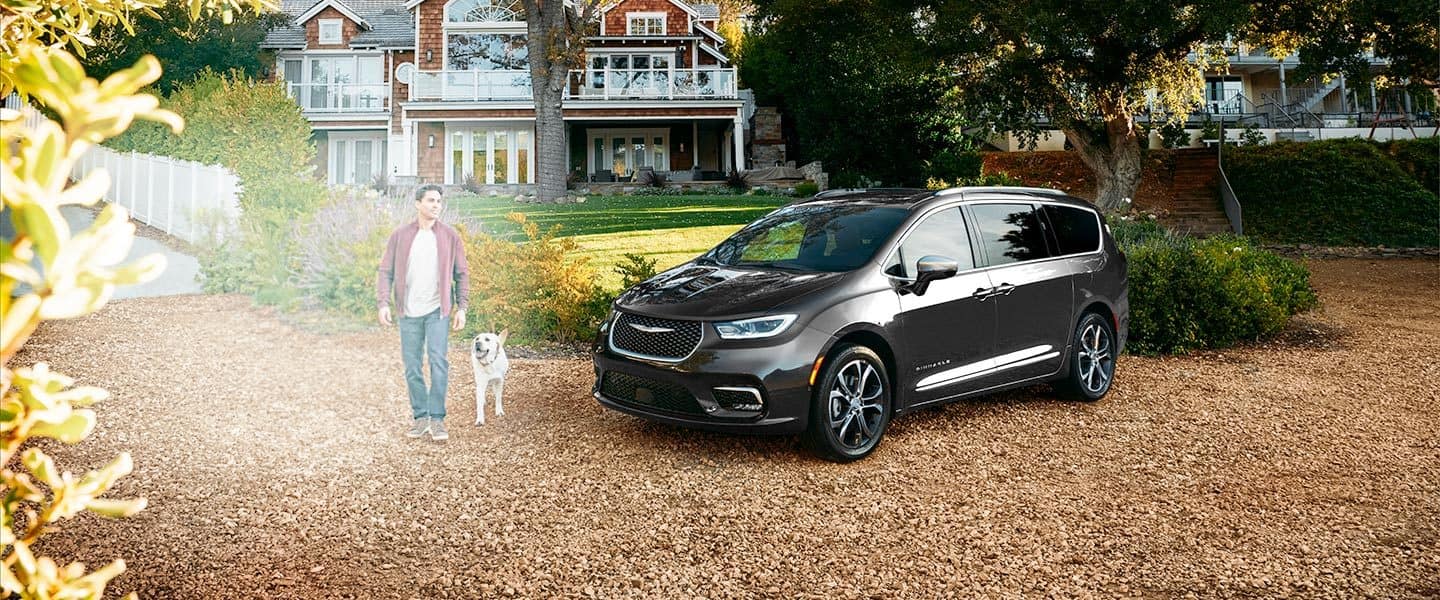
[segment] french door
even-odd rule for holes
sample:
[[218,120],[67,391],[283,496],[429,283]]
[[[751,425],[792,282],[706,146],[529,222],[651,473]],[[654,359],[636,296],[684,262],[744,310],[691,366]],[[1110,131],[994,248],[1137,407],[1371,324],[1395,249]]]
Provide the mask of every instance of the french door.
[[632,177],[641,167],[649,167],[656,171],[670,171],[668,139],[668,128],[627,130],[611,129],[591,129],[587,131],[590,141],[588,146],[590,173],[594,174],[603,171],[608,171],[618,178]]
[[531,128],[469,126],[457,127],[447,127],[448,137],[446,160],[447,184],[460,185],[473,178],[479,184],[533,184],[535,180],[534,136]]
[[327,182],[332,185],[366,185],[371,183],[380,175],[384,173],[385,137],[383,133],[367,132],[330,132],[329,137]]

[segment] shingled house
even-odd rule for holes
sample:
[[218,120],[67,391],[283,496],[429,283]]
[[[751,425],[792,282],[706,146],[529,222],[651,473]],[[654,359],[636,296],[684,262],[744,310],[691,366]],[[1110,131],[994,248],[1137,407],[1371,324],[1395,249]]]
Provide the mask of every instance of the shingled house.
[[[322,171],[330,184],[367,184],[382,176],[417,176],[420,181],[456,185],[472,179],[476,184],[505,192],[524,191],[536,181],[534,119],[523,8],[519,0],[285,0],[281,9],[294,17],[292,25],[270,31],[261,46],[275,51],[277,77],[283,79],[313,126]],[[618,0],[598,6],[599,34],[587,39],[585,68],[571,72],[563,106],[570,166],[575,176],[593,181],[625,181],[644,168],[666,173],[675,181],[744,169],[745,106],[717,30],[719,11],[714,5],[692,5],[679,0]]]

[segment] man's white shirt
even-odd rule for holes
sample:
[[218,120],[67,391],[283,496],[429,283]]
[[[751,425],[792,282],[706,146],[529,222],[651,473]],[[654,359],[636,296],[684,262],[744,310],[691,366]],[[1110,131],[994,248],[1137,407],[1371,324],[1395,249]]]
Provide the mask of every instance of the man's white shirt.
[[413,241],[409,252],[406,279],[405,317],[422,317],[440,308],[440,298],[438,282],[438,252],[436,238],[433,229],[420,228]]

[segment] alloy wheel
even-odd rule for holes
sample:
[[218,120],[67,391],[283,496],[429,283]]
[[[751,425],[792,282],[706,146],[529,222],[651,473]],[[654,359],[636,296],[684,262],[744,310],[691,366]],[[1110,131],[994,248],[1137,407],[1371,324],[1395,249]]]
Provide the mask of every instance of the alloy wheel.
[[1086,391],[1092,394],[1098,394],[1107,388],[1114,371],[1115,363],[1111,349],[1112,345],[1110,332],[1103,325],[1091,322],[1084,328],[1080,337],[1080,348],[1078,353],[1080,380]]
[[866,448],[879,434],[885,411],[883,404],[884,382],[880,373],[867,360],[857,359],[847,363],[837,372],[828,395],[828,422],[835,439],[844,447],[850,449]]

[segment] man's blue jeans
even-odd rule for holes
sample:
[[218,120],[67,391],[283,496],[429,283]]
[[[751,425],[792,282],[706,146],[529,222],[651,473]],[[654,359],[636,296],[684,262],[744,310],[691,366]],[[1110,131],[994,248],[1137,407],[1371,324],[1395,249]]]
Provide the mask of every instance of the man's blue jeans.
[[[449,326],[447,321],[438,309],[422,317],[411,317],[401,316],[398,320],[401,336],[402,356],[408,393],[412,409],[412,415],[414,419],[427,418],[443,420],[446,415],[445,401],[448,384],[449,365],[447,355]],[[430,386],[427,390],[422,374],[422,355],[428,355],[430,370]]]

